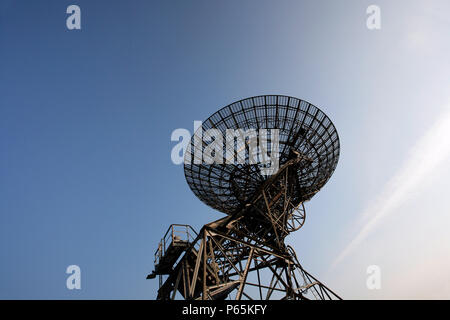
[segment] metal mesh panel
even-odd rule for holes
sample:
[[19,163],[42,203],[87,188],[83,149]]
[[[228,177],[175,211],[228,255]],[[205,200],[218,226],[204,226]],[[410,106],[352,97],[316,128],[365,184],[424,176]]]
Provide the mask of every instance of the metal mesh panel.
[[[298,183],[291,196],[299,202],[309,200],[328,181],[335,169],[339,158],[339,140],[337,132],[331,121],[320,109],[305,101],[292,97],[276,95],[265,95],[241,100],[233,103],[216,112],[206,120],[192,138],[190,145],[192,152],[186,152],[184,170],[186,179],[191,189],[198,198],[206,204],[226,214],[231,214],[242,208],[252,197],[260,187],[271,176],[261,175],[261,164],[252,164],[247,154],[241,163],[227,163],[225,140],[227,129],[255,129],[258,136],[260,129],[279,129],[279,150],[271,150],[273,143],[269,137],[268,141],[269,153],[279,152],[279,164],[280,168],[291,157],[293,152],[299,154],[307,160],[293,172]],[[194,159],[203,160],[194,154],[195,135],[199,136],[200,129],[204,132],[209,129],[218,129],[223,135],[223,152],[222,163],[216,163],[208,164],[203,161],[196,163]],[[203,141],[200,145],[199,151],[203,153],[210,142]],[[236,148],[249,148],[241,144]]]

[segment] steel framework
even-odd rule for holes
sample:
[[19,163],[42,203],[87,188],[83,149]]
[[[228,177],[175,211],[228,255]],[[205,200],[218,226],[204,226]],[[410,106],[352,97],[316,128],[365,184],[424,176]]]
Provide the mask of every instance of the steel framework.
[[[340,299],[340,297],[306,271],[299,262],[293,249],[285,243],[286,235],[303,227],[306,215],[304,202],[310,199],[328,181],[336,166],[339,155],[339,142],[336,130],[330,120],[317,108],[299,99],[281,96],[263,96],[242,100],[220,110],[206,121],[202,129],[214,128],[223,131],[229,128],[249,127],[266,128],[277,128],[281,130],[279,147],[280,157],[280,167],[275,174],[268,176],[261,175],[258,166],[248,162],[248,157],[239,164],[206,164],[187,161],[185,165],[185,176],[192,190],[206,204],[227,214],[224,218],[205,225],[197,235],[188,225],[172,225],[155,253],[155,271],[148,278],[159,276],[160,284],[157,298],[165,300],[179,298],[187,299]],[[175,226],[187,231],[181,237],[175,235]],[[243,140],[241,147],[245,148],[249,141]],[[165,241],[168,234],[171,241]],[[193,152],[186,157],[194,157]]]
[[233,164],[226,164],[226,145],[223,146],[223,163],[208,164],[198,158],[203,156],[208,145],[200,135],[210,129],[216,129],[225,137],[228,129],[242,130],[279,129],[279,150],[270,150],[271,137],[268,137],[269,143],[269,151],[279,152],[280,167],[297,154],[301,155],[301,165],[297,166],[297,172],[291,171],[292,179],[296,180],[292,193],[296,204],[311,199],[329,179],[334,171],[338,162],[340,146],[337,132],[332,122],[320,109],[306,101],[297,98],[277,95],[267,95],[244,99],[231,104],[221,109],[209,117],[196,132],[191,140],[190,150],[198,149],[198,141],[203,141],[200,152],[186,152],[184,170],[187,182],[191,189],[198,198],[210,207],[227,214],[232,214],[243,208],[251,197],[255,194],[267,177],[261,174],[261,164],[256,165],[251,163],[248,155],[251,142],[249,136],[244,139],[236,139],[235,151],[246,150],[244,159],[234,159]]

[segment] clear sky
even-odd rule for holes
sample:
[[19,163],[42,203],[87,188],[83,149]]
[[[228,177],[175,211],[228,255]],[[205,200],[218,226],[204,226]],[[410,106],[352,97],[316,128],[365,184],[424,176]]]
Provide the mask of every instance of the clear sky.
[[[204,120],[218,109],[238,99],[260,94],[283,94],[302,98],[320,107],[334,122],[341,140],[341,155],[336,172],[324,188],[307,204],[306,226],[288,238],[305,268],[345,298],[450,298],[450,207],[447,194],[450,189],[450,3],[446,1],[375,1],[355,0],[327,1],[196,1],[99,1],[0,1],[0,298],[59,299],[99,298],[155,299],[158,281],[144,279],[153,267],[153,252],[170,223],[188,223],[199,229],[203,224],[222,216],[197,200],[185,182],[182,166],[174,165],[170,159],[172,130],[180,128],[192,129],[194,120]],[[82,290],[66,289],[66,267],[73,264],[81,266]],[[81,7],[81,30],[66,29],[66,8],[73,3]],[[373,3],[381,8],[381,30],[368,30],[366,8]],[[366,269],[369,265],[381,267],[381,290],[368,290]]]

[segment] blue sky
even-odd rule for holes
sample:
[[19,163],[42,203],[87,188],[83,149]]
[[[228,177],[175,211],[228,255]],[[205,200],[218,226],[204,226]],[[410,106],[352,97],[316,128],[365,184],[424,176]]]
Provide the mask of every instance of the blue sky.
[[[450,223],[446,192],[449,188],[448,129],[450,55],[448,1],[196,1],[0,1],[0,298],[63,299],[95,298],[154,299],[158,282],[144,279],[153,267],[153,254],[159,240],[171,223],[189,223],[198,229],[204,224],[222,216],[197,200],[186,184],[182,167],[171,163],[171,132],[177,128],[193,129],[193,120],[203,120],[223,106],[246,97],[263,94],[285,94],[305,99],[320,107],[334,122],[341,140],[341,155],[335,175],[307,205],[307,220],[303,228],[288,238],[305,268],[345,298],[450,298],[450,240],[447,230]],[[81,266],[82,290],[66,290],[66,266],[73,264]],[[366,267],[379,264],[382,272],[382,290],[366,290]],[[381,30],[371,31],[366,28],[366,7],[376,3],[381,9]],[[66,8],[73,3],[81,7],[81,30],[66,29]],[[410,182],[409,174],[419,177]]]

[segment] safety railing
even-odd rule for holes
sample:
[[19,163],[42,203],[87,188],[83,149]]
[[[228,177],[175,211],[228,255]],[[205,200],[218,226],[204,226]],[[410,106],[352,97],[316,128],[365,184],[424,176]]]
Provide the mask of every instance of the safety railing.
[[165,255],[167,250],[170,246],[172,244],[176,245],[177,243],[180,244],[184,243],[187,244],[192,242],[198,235],[196,231],[189,225],[177,224],[173,224],[169,226],[169,227],[163,238],[161,240],[155,253],[155,261],[154,259],[155,266],[158,265],[161,260]]

